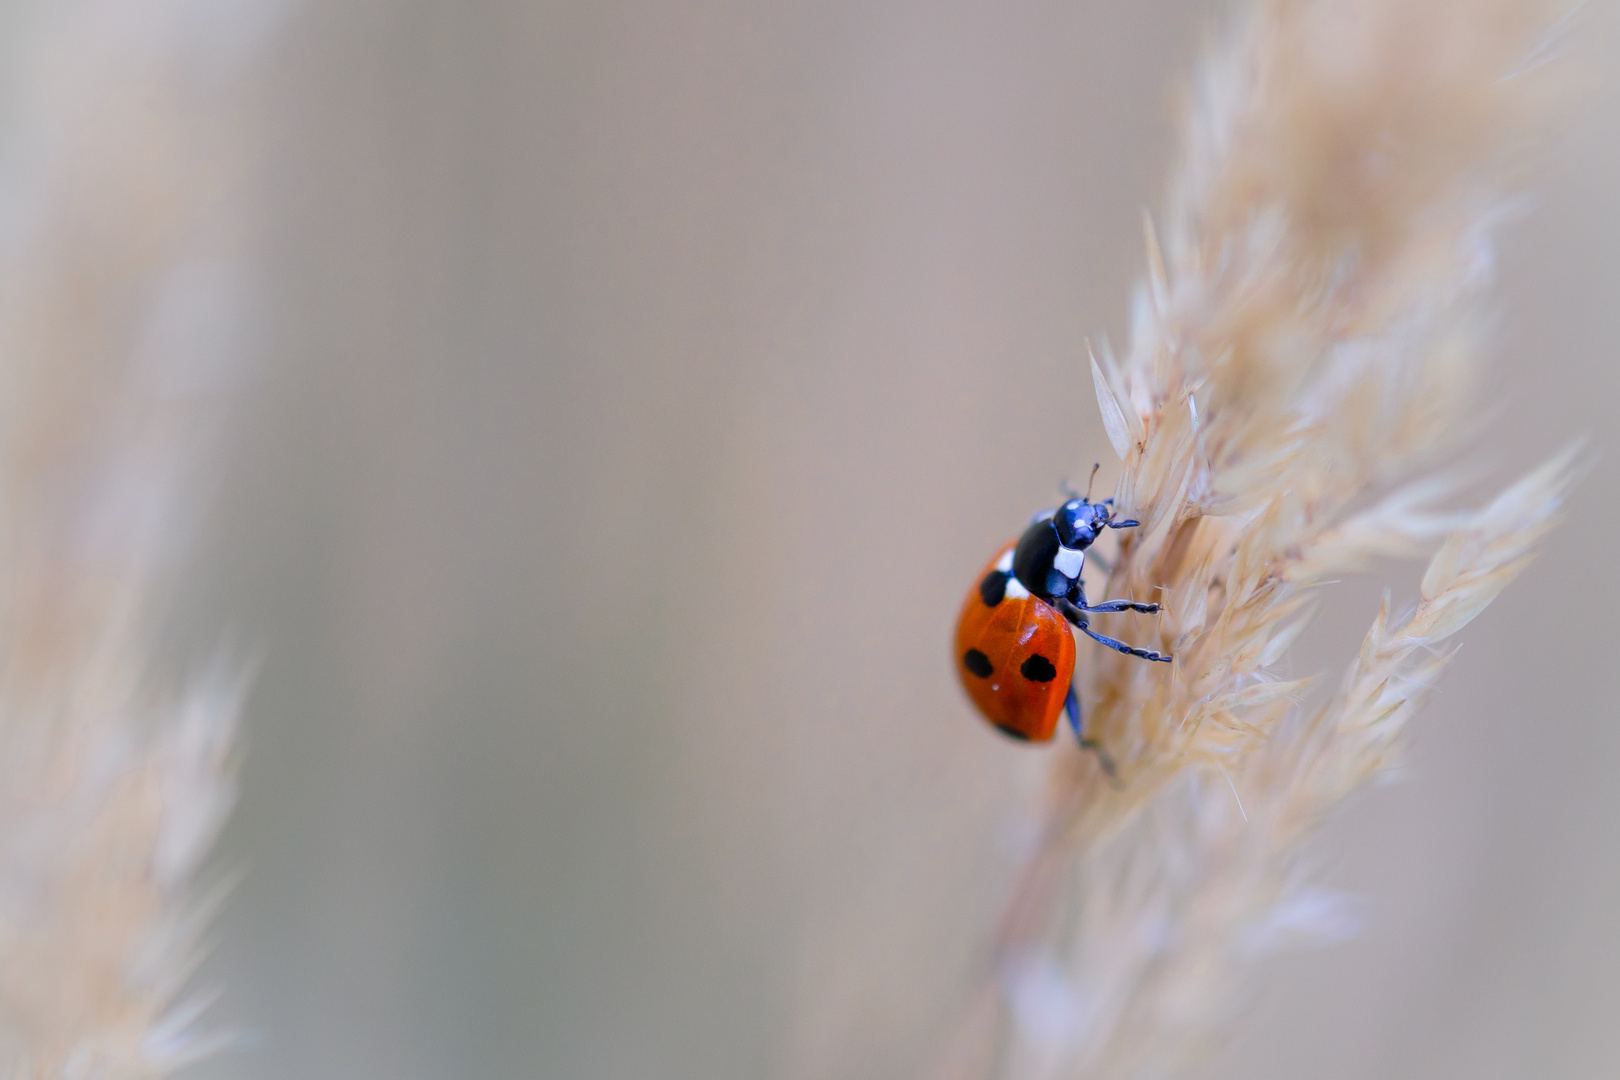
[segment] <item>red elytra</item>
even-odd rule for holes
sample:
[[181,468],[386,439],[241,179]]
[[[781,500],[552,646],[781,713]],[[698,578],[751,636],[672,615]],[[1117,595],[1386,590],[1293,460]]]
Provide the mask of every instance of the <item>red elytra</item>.
[[962,605],[955,636],[955,664],[960,680],[973,703],[991,724],[1013,738],[1042,743],[1052,739],[1072,681],[1076,646],[1067,620],[1055,608],[1033,595],[1003,573],[1014,547],[1010,543],[987,565]]

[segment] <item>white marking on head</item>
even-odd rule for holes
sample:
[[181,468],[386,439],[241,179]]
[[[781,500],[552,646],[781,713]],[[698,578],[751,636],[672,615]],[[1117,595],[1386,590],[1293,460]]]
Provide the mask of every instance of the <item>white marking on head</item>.
[[1009,577],[1006,588],[1005,594],[1005,598],[1019,600],[1030,597],[1030,593],[1016,577]]
[[1079,577],[1085,560],[1084,550],[1061,547],[1055,556],[1053,562],[1054,568],[1071,580]]
[[1008,548],[997,561],[995,565],[995,569],[1003,573],[1010,573],[1012,566],[1014,553],[1014,549]]

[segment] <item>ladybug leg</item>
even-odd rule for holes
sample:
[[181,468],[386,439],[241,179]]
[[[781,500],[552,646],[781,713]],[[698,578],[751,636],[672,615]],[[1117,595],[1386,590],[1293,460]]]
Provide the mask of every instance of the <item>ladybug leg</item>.
[[1110,600],[1094,605],[1083,603],[1078,605],[1084,612],[1101,613],[1111,613],[1125,611],[1131,611],[1150,614],[1158,613],[1161,609],[1159,603],[1146,603],[1127,600]]
[[1074,604],[1081,612],[1102,613],[1112,613],[1124,611],[1131,611],[1150,614],[1158,613],[1161,609],[1159,604],[1118,599],[1104,601],[1095,605],[1090,605],[1085,596],[1083,586],[1077,583],[1074,593]]
[[1094,640],[1119,652],[1151,661],[1171,663],[1172,656],[1153,651],[1131,646],[1114,638],[1096,632],[1090,629],[1088,625],[1079,624],[1078,628]]
[[1055,598],[1058,610],[1078,629],[1094,640],[1116,651],[1151,661],[1170,662],[1174,657],[1154,651],[1131,646],[1117,639],[1099,633],[1089,628],[1089,621],[1086,617],[1086,611],[1110,610],[1104,604],[1093,608],[1084,608],[1065,598]]
[[1083,725],[1081,707],[1072,685],[1067,692],[1066,710],[1074,733],[1081,748],[1096,753],[1100,766],[1111,781],[1117,783],[1117,770],[1112,759],[1097,741],[1086,738],[1083,734]]

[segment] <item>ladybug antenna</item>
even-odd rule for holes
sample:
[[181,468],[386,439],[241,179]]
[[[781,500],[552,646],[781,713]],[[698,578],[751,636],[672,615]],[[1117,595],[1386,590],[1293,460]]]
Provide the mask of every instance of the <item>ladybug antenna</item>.
[[1089,503],[1090,497],[1095,478],[1100,468],[1100,462],[1096,462],[1093,466],[1088,482],[1088,486],[1085,497]]

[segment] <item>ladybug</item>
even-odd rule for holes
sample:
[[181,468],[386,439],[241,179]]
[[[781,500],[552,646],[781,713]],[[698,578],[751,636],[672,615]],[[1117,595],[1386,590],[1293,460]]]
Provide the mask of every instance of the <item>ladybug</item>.
[[955,636],[955,661],[959,677],[969,697],[991,725],[1019,741],[1044,742],[1053,738],[1060,712],[1067,710],[1071,726],[1082,747],[1093,749],[1095,744],[1083,736],[1081,708],[1071,685],[1076,643],[1070,625],[1111,649],[1149,661],[1171,662],[1172,656],[1132,646],[1090,629],[1088,614],[1127,611],[1156,614],[1161,605],[1127,600],[1087,601],[1081,579],[1086,550],[1104,530],[1138,527],[1139,521],[1113,519],[1112,498],[1097,504],[1079,496],[1037,516],[1018,540],[1004,548],[988,566],[962,605]]

